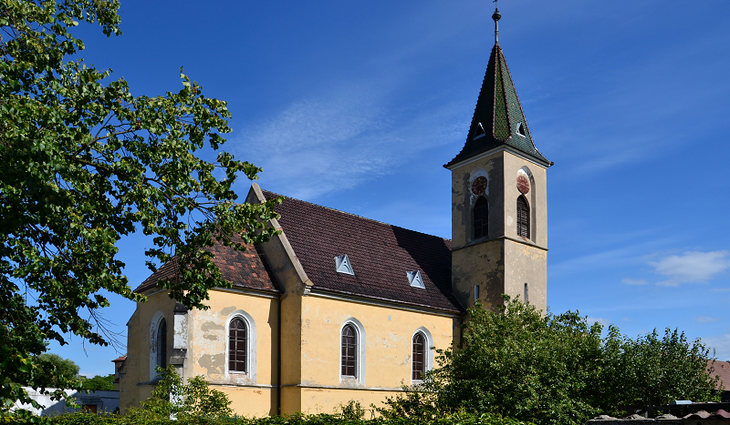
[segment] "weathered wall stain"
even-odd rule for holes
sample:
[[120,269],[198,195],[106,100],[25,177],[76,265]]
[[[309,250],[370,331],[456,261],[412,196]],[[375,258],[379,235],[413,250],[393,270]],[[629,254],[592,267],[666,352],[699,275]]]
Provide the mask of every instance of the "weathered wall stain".
[[205,369],[206,369],[207,375],[212,375],[221,374],[225,371],[223,370],[225,358],[225,354],[222,353],[213,355],[209,354],[206,354],[200,357],[198,364]]

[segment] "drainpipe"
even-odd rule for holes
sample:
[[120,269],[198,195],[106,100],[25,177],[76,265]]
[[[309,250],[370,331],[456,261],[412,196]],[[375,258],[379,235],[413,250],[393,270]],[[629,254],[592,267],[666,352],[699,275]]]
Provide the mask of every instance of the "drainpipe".
[[276,401],[276,414],[281,416],[282,384],[282,302],[285,294],[280,294],[279,298],[277,315],[278,314],[278,331],[277,358],[277,383],[276,388],[277,392]]

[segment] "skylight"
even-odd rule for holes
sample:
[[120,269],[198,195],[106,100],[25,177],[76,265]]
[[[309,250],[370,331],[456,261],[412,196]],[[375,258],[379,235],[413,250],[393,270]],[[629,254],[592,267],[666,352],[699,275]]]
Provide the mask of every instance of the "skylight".
[[355,275],[351,265],[347,254],[335,257],[336,269],[337,273],[343,273],[351,275]]
[[425,289],[425,287],[421,274],[419,270],[415,270],[417,271],[408,271],[407,274],[408,280],[411,287],[415,287]]

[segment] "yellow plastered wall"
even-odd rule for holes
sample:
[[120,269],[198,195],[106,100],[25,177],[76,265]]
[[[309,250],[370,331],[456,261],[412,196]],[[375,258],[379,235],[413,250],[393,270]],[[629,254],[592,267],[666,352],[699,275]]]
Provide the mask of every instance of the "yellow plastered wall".
[[135,312],[128,323],[128,330],[127,357],[120,381],[120,413],[126,413],[130,407],[139,406],[139,402],[150,397],[154,386],[147,384],[150,380],[150,329],[151,323],[156,313],[160,312],[164,315],[167,326],[167,341],[168,353],[172,350],[173,333],[172,329],[174,318],[173,311],[176,302],[169,298],[166,292],[159,292],[149,295],[146,303],[138,303]]
[[[206,310],[193,310],[189,312],[188,324],[189,328],[186,378],[201,375],[210,383],[211,387],[226,393],[232,401],[232,407],[236,412],[252,416],[264,416],[276,413],[276,391],[272,385],[278,384],[278,297],[230,291],[215,290],[210,292],[210,300],[206,303],[210,308]],[[251,352],[256,356],[249,356],[249,373],[228,372],[228,324],[234,316],[243,316],[249,326],[249,341]]]
[[[411,374],[412,336],[420,329],[426,329],[434,347],[446,349],[450,347],[458,321],[455,317],[411,311],[384,306],[330,298],[311,294],[302,298],[301,383],[298,388],[289,388],[287,397],[300,398],[299,410],[306,413],[330,412],[350,400],[360,400],[365,408],[374,402],[377,406],[388,396],[400,390],[402,384],[411,384]],[[365,351],[363,379],[340,378],[341,329],[349,319],[355,319],[364,329]],[[282,405],[283,413],[293,413],[294,401]],[[434,351],[429,349],[429,364],[433,365]]]

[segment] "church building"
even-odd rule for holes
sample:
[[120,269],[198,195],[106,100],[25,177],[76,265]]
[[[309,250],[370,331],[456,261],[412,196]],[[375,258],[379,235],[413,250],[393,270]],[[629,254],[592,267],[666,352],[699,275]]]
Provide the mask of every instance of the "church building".
[[[458,340],[466,309],[478,302],[490,309],[502,303],[502,293],[522,299],[544,310],[547,302],[547,212],[546,171],[552,164],[535,147],[495,30],[495,40],[466,141],[460,152],[444,166],[452,172],[452,240],[444,239],[287,197],[276,209],[281,218],[269,223],[282,232],[266,243],[241,252],[218,245],[213,247],[214,260],[233,288],[211,290],[208,310],[187,310],[155,285],[160,279],[175,278],[175,263],[165,264],[135,290],[148,296],[148,302],[139,304],[128,323],[128,356],[119,367],[122,413],[149,397],[157,381],[156,366],[174,365],[184,379],[202,374],[212,387],[227,394],[236,413],[248,416],[329,412],[353,399],[368,407],[398,393],[403,385],[417,384],[434,365],[435,348],[446,349]],[[245,202],[259,203],[277,195],[252,184]],[[495,29],[501,15],[494,11]]]

